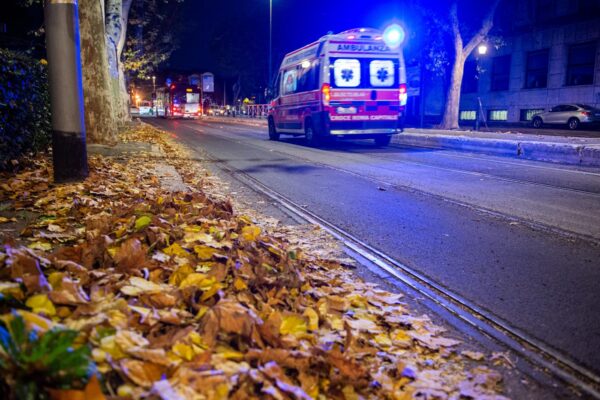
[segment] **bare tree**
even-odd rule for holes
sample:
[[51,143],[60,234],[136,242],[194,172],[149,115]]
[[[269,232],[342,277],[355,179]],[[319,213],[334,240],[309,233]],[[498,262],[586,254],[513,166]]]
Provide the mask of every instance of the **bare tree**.
[[444,129],[457,129],[459,126],[459,112],[461,89],[465,62],[479,44],[483,42],[493,26],[495,13],[501,0],[494,0],[483,20],[481,26],[472,37],[465,45],[461,31],[461,24],[458,14],[458,1],[454,0],[450,7],[450,19],[451,31],[453,42],[454,60],[452,66],[443,119],[440,127]]

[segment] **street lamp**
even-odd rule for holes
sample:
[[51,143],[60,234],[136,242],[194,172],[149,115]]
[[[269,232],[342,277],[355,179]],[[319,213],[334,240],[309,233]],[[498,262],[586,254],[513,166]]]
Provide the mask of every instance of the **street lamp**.
[[270,87],[272,76],[272,33],[273,9],[273,5],[272,7],[273,0],[269,0],[269,50],[268,81]]
[[[484,117],[484,122],[487,128],[487,121],[484,114],[483,105],[481,99],[481,97],[477,97],[479,108],[476,114],[475,129],[477,132],[480,128],[480,118]],[[486,43],[480,43],[477,49],[479,55],[481,56],[485,56],[488,52],[488,47]]]
[[156,76],[152,76],[153,86],[153,91],[155,94],[156,90]]

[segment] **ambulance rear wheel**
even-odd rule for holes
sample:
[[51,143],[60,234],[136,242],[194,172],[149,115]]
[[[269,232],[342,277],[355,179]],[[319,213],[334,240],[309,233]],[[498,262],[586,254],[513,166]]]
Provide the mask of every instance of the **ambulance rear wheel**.
[[375,144],[379,147],[385,147],[389,146],[392,137],[389,135],[381,135],[383,136],[378,136],[374,138]]
[[311,119],[307,119],[305,122],[305,133],[306,139],[309,145],[312,146],[316,146],[320,144],[320,139],[317,135],[316,133]]
[[273,119],[269,119],[268,126],[269,136],[269,140],[276,141],[278,141],[280,137],[280,135],[277,131]]

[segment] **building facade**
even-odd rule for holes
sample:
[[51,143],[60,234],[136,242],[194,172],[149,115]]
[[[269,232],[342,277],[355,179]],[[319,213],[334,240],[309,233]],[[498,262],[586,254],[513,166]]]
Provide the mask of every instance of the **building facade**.
[[505,26],[500,25],[500,34],[504,43],[497,48],[491,47],[486,55],[475,54],[466,62],[462,90],[460,114],[461,123],[466,124],[480,116],[490,123],[507,124],[528,123],[533,115],[558,104],[571,103],[586,104],[600,108],[600,0],[550,0],[506,1],[505,7],[509,7],[509,18],[503,22]]

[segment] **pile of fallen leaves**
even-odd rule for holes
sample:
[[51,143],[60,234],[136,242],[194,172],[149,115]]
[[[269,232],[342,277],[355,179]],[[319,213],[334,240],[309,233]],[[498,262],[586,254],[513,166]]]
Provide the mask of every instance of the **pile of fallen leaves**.
[[[236,215],[230,202],[206,195],[204,178],[192,169],[181,150],[160,132],[144,126],[126,135],[131,140],[151,140],[161,144],[171,163],[176,165],[191,190],[186,193],[163,192],[153,170],[154,159],[140,156],[117,159],[94,157],[90,160],[90,177],[83,183],[53,186],[49,159],[40,158],[33,167],[14,175],[1,175],[0,198],[4,211],[33,213],[37,218],[14,237],[4,237],[6,244],[0,248],[0,311],[5,325],[19,316],[36,335],[62,328],[77,331],[77,346],[88,346],[105,395],[116,398],[211,399],[242,399],[257,398],[290,399],[330,398],[337,399],[381,398],[399,399],[496,398],[502,376],[482,365],[471,365],[482,354],[455,351],[458,341],[440,336],[444,332],[425,316],[414,317],[400,300],[401,295],[388,293],[354,277],[336,261],[315,258],[269,234],[248,216]],[[11,218],[5,217],[1,226],[11,223]]]

